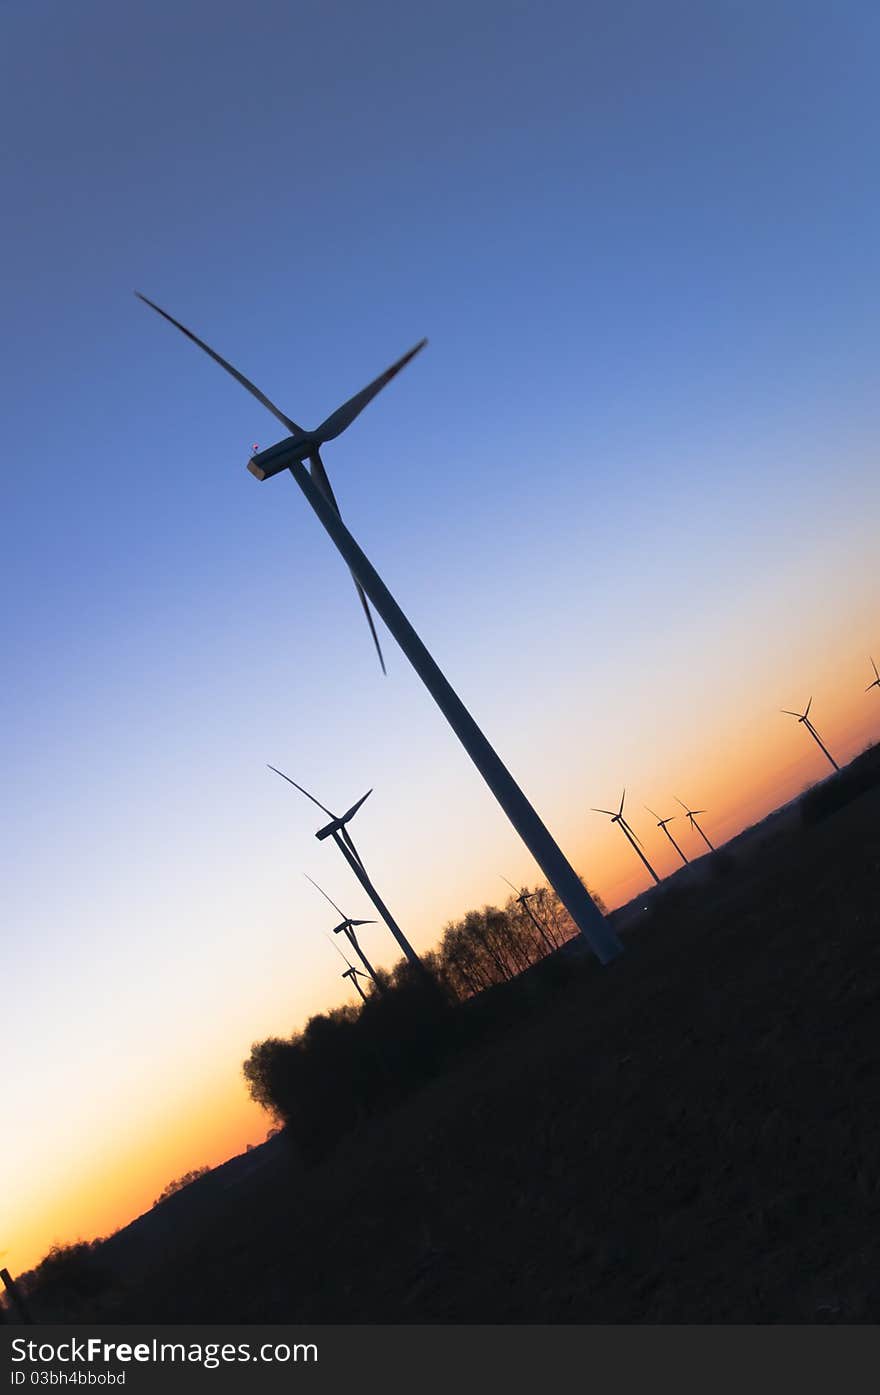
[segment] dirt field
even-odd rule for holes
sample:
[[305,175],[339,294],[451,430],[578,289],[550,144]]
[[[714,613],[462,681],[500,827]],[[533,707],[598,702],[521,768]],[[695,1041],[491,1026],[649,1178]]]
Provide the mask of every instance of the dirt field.
[[473,1054],[394,1113],[350,1136],[320,1168],[301,1170],[277,1145],[241,1179],[203,1194],[202,1207],[141,1248],[124,1232],[106,1250],[119,1279],[81,1315],[122,1320],[377,1322],[880,1322],[880,792],[876,789],[828,817],[718,862],[712,875],[670,892],[628,937],[628,954],[604,971],[584,959],[520,986],[522,1023]]

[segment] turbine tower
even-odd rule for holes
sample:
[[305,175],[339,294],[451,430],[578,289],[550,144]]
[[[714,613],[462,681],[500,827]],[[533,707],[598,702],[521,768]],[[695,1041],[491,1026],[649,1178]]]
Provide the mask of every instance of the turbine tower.
[[359,920],[346,917],[339,907],[331,899],[327,894],[308,874],[303,874],[342,918],[341,922],[333,928],[333,934],[344,933],[363,964],[368,975],[376,983],[376,975],[359,943],[354,932],[354,928],[377,923],[370,920]]
[[661,829],[677,852],[681,858],[684,864],[688,864],[689,860],[683,852],[683,851],[669,831],[667,825],[677,816],[670,816],[665,819],[661,819],[658,815],[647,806],[645,806],[646,810],[657,820],[657,827]]
[[836,772],[840,768],[824,744],[817,731],[810,719],[809,714],[813,698],[811,696],[806,708],[802,714],[785,709],[780,710],[786,715],[792,715],[801,723],[814,739]]
[[626,790],[624,788],[619,808],[617,812],[601,809],[593,809],[592,811],[608,815],[611,819],[613,824],[618,824],[633,848],[655,881],[659,885],[661,879],[652,867],[640,846],[641,841],[631,828],[623,815]]
[[880,688],[880,672],[872,656],[870,659],[871,665],[875,675],[874,681],[869,684],[865,691],[868,692],[875,687]]
[[363,989],[358,981],[358,978],[367,978],[368,976],[351,964],[335,940],[328,935],[328,939],[347,966],[346,970],[340,975],[344,979],[350,979],[353,986],[356,990],[363,1002],[367,1002],[367,997]]
[[553,951],[558,947],[551,939],[544,925],[531,909],[529,902],[537,896],[537,892],[528,893],[524,887],[518,894],[516,887],[501,873],[501,879],[513,890],[516,901],[537,930],[549,950]]
[[253,455],[247,467],[258,480],[267,480],[287,468],[351,571],[357,586],[374,606],[446,718],[503,809],[601,963],[616,959],[623,947],[559,847],[430,654],[359,545],[343,523],[320,456],[320,446],[342,434],[379,391],[412,359],[425,343],[424,339],[380,376],[335,411],[313,432],[303,430],[216,352],[153,302],[138,296],[224,368],[284,425],[290,435],[274,446]]
[[690,823],[691,828],[697,831],[711,851],[715,851],[715,847],[697,822],[696,815],[705,813],[705,810],[690,810],[681,800],[676,797],[676,801],[681,805]]
[[371,789],[341,816],[334,815],[310,793],[278,769],[269,764],[268,768],[295,787],[330,818],[331,822],[318,830],[315,836],[319,841],[331,837],[394,937],[408,961],[414,964],[421,963],[418,955],[395,920],[367,874],[366,869],[349,833],[347,825],[372,791]]

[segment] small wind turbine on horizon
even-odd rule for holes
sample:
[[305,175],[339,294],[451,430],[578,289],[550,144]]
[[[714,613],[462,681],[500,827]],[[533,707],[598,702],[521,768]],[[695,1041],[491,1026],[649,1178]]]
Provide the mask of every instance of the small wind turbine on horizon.
[[307,879],[342,918],[339,924],[334,927],[332,932],[334,935],[344,933],[352,947],[361,960],[369,977],[376,983],[375,972],[360,945],[354,932],[356,928],[376,923],[375,921],[355,919],[345,916],[343,912],[329,896],[308,874],[304,874]]
[[657,827],[661,829],[677,852],[685,865],[690,861],[669,831],[667,825],[677,817],[673,815],[663,819],[647,806],[645,806],[646,810],[657,820]]
[[617,812],[601,809],[595,809],[591,810],[611,817],[612,824],[618,824],[633,848],[655,881],[659,885],[661,880],[642,850],[641,841],[624,817],[623,812],[626,792],[624,788],[619,808]]
[[692,829],[699,833],[699,834],[711,852],[716,850],[713,844],[707,836],[697,821],[697,815],[705,813],[705,810],[692,810],[679,799],[675,796],[676,800],[684,810]]
[[535,927],[549,949],[554,950],[558,947],[550,937],[541,921],[534,913],[528,903],[538,895],[537,891],[529,893],[525,888],[518,892],[516,887],[500,873],[501,878],[513,891],[517,903]]
[[870,657],[870,661],[875,677],[865,690],[866,693],[875,687],[880,688],[880,672],[878,669],[873,657]]
[[286,439],[252,456],[247,467],[258,480],[267,480],[287,468],[351,571],[369,621],[368,597],[451,726],[497,800],[601,963],[608,963],[622,953],[623,946],[550,833],[425,646],[361,548],[345,526],[320,456],[320,447],[342,434],[377,394],[425,346],[424,338],[370,384],[331,414],[316,430],[306,431],[284,413],[234,367],[155,303],[137,293],[140,299],[204,351],[278,419],[290,434]]
[[781,709],[782,714],[794,716],[799,723],[803,725],[813,738],[833,767],[837,771],[840,767],[828,750],[810,719],[809,714],[813,699],[812,695],[803,713],[794,712],[787,709]]
[[331,818],[331,822],[318,830],[315,836],[319,841],[331,837],[394,937],[409,962],[416,964],[420,963],[419,957],[387,907],[368,875],[363,862],[353,842],[347,825],[373,791],[369,790],[341,816],[334,815],[314,796],[284,773],[269,764],[271,770],[289,783]]
[[352,984],[364,1002],[367,1002],[367,997],[363,989],[358,981],[358,977],[367,979],[369,976],[353,966],[339,947],[337,942],[327,935],[329,941],[340,956],[344,961],[347,966],[346,970],[340,976],[344,979],[350,979]]

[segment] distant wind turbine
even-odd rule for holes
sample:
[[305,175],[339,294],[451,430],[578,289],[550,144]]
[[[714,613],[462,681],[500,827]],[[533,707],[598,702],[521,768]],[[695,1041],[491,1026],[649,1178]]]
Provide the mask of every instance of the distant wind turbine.
[[512,890],[518,904],[538,931],[550,951],[558,947],[552,940],[539,918],[535,915],[528,903],[537,896],[537,892],[527,892],[525,888],[518,892],[516,887],[500,873],[502,879]]
[[352,984],[364,1002],[367,1002],[367,997],[357,978],[368,978],[368,976],[351,964],[343,952],[339,947],[338,943],[328,935],[328,939],[347,966],[346,970],[340,975],[344,979],[350,979]]
[[372,791],[368,791],[341,816],[334,815],[310,793],[281,771],[271,765],[267,767],[289,783],[325,813],[332,821],[317,831],[315,837],[320,840],[331,837],[389,929],[409,962],[416,964],[421,962],[419,957],[380,896],[368,875],[362,860],[351,838],[347,825]]
[[645,806],[646,810],[657,820],[657,827],[661,829],[664,833],[681,858],[684,864],[688,864],[689,860],[683,852],[683,851],[669,831],[667,825],[677,816],[672,816],[662,819],[653,811],[647,806]]
[[839,770],[839,766],[824,744],[815,727],[809,718],[809,714],[813,698],[811,696],[806,708],[803,713],[794,712],[786,709],[780,709],[784,714],[793,716],[801,723],[814,739],[834,769]]
[[370,978],[376,981],[375,973],[356,937],[354,930],[365,925],[375,924],[377,922],[370,920],[360,920],[346,917],[342,911],[328,895],[308,874],[303,874],[342,918],[340,923],[333,928],[333,934],[344,933],[363,964]]
[[875,676],[874,681],[869,684],[865,691],[868,692],[875,687],[880,688],[880,673],[875,662],[871,656],[870,660]]
[[697,831],[711,851],[715,851],[715,847],[697,822],[697,815],[705,813],[705,810],[691,810],[676,796],[676,802],[678,802],[684,810],[692,829]]
[[626,820],[623,814],[626,790],[624,788],[619,808],[617,812],[601,809],[595,809],[591,811],[601,813],[610,817],[613,824],[618,824],[633,848],[657,884],[659,884],[661,880],[651,865],[640,846],[641,841]]
[[335,411],[314,431],[303,430],[228,362],[156,304],[139,295],[142,300],[185,335],[230,374],[283,424],[291,434],[279,443],[252,456],[247,469],[262,481],[288,469],[351,571],[367,611],[366,596],[385,623],[446,718],[489,787],[601,963],[617,958],[624,948],[536,812],[449,683],[361,548],[343,523],[320,454],[321,445],[338,437],[387,383],[415,356],[427,341],[422,340],[380,376]]

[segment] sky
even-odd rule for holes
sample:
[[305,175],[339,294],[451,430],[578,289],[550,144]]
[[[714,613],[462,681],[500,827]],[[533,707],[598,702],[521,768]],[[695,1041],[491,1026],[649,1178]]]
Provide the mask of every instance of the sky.
[[[357,822],[358,845],[380,890],[417,948],[433,946],[447,921],[541,875],[389,635],[383,679],[348,574],[289,475],[258,484],[245,462],[284,433],[260,405],[131,294],[140,289],[213,344],[297,420],[311,427],[426,334],[430,345],[324,454],[346,521],[578,870],[612,907],[646,885],[633,851],[591,806],[613,807],[626,784],[630,818],[663,873],[676,859],[643,810],[691,802],[718,843],[823,776],[823,756],[780,707],[804,707],[841,763],[880,735],[880,703],[867,656],[880,654],[876,553],[880,289],[876,79],[880,15],[873,3],[800,0],[545,0],[545,4],[183,0],[170,5],[8,0],[0,5],[3,203],[0,410],[5,450],[2,531],[3,934],[4,1144],[0,1157],[0,1261],[20,1272],[55,1243],[107,1233],[148,1207],[171,1178],[262,1140],[271,1121],[248,1100],[240,1070],[252,1044],[351,997],[326,936],[334,916],[302,874],[309,873],[353,916],[369,914],[362,893],[330,844],[314,842],[317,811],[265,769],[277,764],[336,810],[374,789]],[[391,938],[378,926],[364,943],[376,964],[394,962]]]

